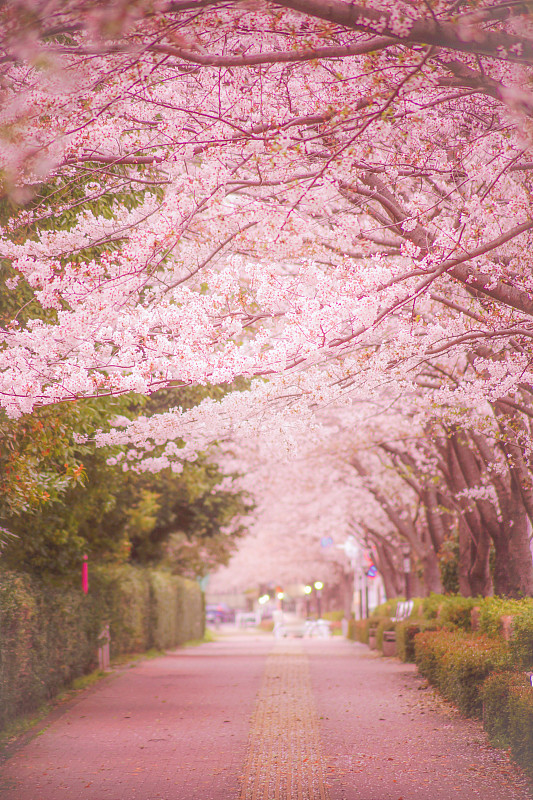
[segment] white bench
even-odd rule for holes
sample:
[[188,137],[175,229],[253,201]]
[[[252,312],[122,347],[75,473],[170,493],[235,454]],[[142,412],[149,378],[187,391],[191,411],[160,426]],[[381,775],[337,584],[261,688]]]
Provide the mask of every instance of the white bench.
[[260,614],[257,612],[237,612],[235,616],[235,621],[236,627],[240,628],[244,628],[257,626],[260,622]]
[[400,622],[405,620],[409,617],[413,610],[414,604],[412,600],[407,601],[398,601],[395,616],[391,618],[393,622]]
[[304,627],[304,637],[309,638],[315,636],[322,638],[329,638],[331,635],[331,625],[330,621],[322,619],[317,620],[306,620]]

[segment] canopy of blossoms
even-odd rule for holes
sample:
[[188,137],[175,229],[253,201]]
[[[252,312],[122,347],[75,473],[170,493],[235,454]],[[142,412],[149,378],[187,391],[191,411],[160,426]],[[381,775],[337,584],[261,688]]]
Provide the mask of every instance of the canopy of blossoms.
[[[491,543],[509,563],[511,550],[523,564],[533,517],[531,473],[532,201],[533,28],[528,6],[493,2],[347,2],[340,0],[223,2],[184,0],[106,4],[25,0],[2,11],[0,163],[4,196],[0,242],[5,290],[20,298],[0,335],[0,397],[7,414],[16,417],[44,404],[129,392],[151,393],[166,385],[242,383],[222,399],[132,422],[122,420],[97,443],[128,445],[127,463],[139,469],[175,468],[212,442],[242,442],[260,436],[275,463],[323,425],[323,409],[342,408],[341,432],[363,425],[358,442],[341,434],[343,445],[325,443],[356,473],[359,487],[400,538],[415,546],[429,576],[436,571],[430,556],[454,530],[468,559],[465,588],[489,592],[488,560]],[[402,488],[401,517],[386,513],[386,477],[394,467]],[[533,592],[533,571],[528,567],[513,591]],[[391,536],[367,522],[375,538]]]

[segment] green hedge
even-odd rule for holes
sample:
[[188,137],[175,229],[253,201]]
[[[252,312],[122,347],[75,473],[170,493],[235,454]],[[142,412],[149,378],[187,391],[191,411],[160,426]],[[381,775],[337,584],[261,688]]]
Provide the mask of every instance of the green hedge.
[[386,601],[375,608],[371,614],[370,619],[377,617],[390,617],[394,616],[398,601],[404,600],[402,597],[398,597]]
[[440,613],[437,621],[440,626],[450,630],[462,630],[467,632],[471,631],[472,609],[479,605],[479,599],[470,597],[464,597],[456,595],[451,597],[446,598],[440,609]]
[[357,641],[363,643],[368,644],[368,619],[357,620],[353,619],[348,620],[347,638],[352,641]]
[[525,603],[513,619],[512,632],[511,638],[509,643],[513,661],[517,667],[527,670],[533,670],[533,601]]
[[514,759],[528,772],[530,778],[533,778],[533,688],[525,672],[495,672],[487,678],[482,688],[483,710],[483,723],[491,741],[495,746],[510,748]]
[[501,636],[501,618],[504,616],[511,616],[520,615],[523,610],[529,606],[533,607],[533,599],[521,600],[493,597],[484,599],[478,603],[480,611],[480,631],[495,638]]
[[385,631],[395,631],[395,623],[389,618],[382,618],[375,630],[376,640],[376,645],[378,650],[383,650],[383,635]]
[[529,776],[533,779],[533,687],[525,681],[517,682],[511,689],[508,702],[509,706],[509,739],[513,758],[528,772]]
[[439,689],[445,698],[451,701],[467,716],[481,716],[482,706],[481,687],[491,672],[505,669],[511,667],[511,656],[506,644],[483,635],[474,635],[459,631],[438,630],[419,633],[415,641],[415,658],[420,673]]
[[354,624],[355,635],[354,638],[361,643],[368,644],[369,634],[369,623],[367,619],[363,619],[361,620],[357,620]]
[[[354,633],[361,642],[366,640],[369,626],[374,627],[380,647],[384,631],[395,627],[398,656],[404,661],[416,661],[420,673],[467,716],[483,716],[483,723],[493,744],[510,748],[513,757],[533,780],[533,688],[525,672],[533,669],[533,598],[518,600],[494,597],[486,598],[468,598],[457,595],[433,594],[422,600],[415,600],[415,608],[409,619],[392,625],[390,616],[394,616],[397,599],[391,600],[377,608],[370,619],[354,624]],[[502,634],[502,620],[505,616],[512,619],[510,639],[507,643]],[[472,632],[472,610],[478,606],[479,631]]]
[[[399,657],[405,661],[414,661],[414,637],[423,630],[430,629],[471,632],[472,626],[472,608],[479,607],[479,633],[499,641],[502,639],[502,617],[512,617],[512,630],[509,646],[512,664],[521,669],[533,669],[533,598],[518,600],[494,597],[486,598],[476,598],[432,593],[428,598],[414,600],[415,608],[408,620],[396,624],[397,648]],[[387,611],[394,615],[397,600],[391,600],[379,607],[370,618],[370,624],[375,626],[381,634],[387,628],[383,626]]]
[[197,583],[164,572],[127,566],[91,569],[89,594],[85,596],[79,587],[51,585],[26,575],[0,571],[0,609],[1,629],[0,652],[0,728],[16,716],[31,711],[55,695],[75,678],[90,672],[96,665],[97,639],[104,625],[110,623],[111,657],[127,653],[140,652],[155,647],[162,649],[176,646],[188,640],[202,638],[204,628],[203,597]]
[[447,595],[432,593],[422,601],[422,611],[424,619],[436,621],[439,626],[452,630],[458,629],[466,631],[471,631],[471,613],[473,608],[480,605],[483,599],[479,598],[465,597],[461,595]]
[[411,663],[415,662],[415,639],[418,634],[425,630],[436,630],[436,624],[430,620],[419,620],[407,619],[409,620],[397,623],[395,628],[396,632],[396,644],[398,657],[404,662]]
[[345,616],[344,610],[336,610],[332,611],[327,611],[322,614],[322,618],[327,620],[331,622],[336,622],[341,623]]

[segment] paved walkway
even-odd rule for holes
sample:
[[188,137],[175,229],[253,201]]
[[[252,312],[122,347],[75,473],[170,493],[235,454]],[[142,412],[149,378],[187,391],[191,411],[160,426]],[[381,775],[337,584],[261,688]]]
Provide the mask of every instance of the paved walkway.
[[515,800],[532,800],[525,782],[503,753],[489,747],[479,723],[464,720],[425,689],[413,666],[380,657],[363,646],[340,640],[285,640],[277,644],[269,637],[228,636],[214,643],[175,652],[122,671],[99,684],[53,719],[43,732],[19,750],[5,764],[0,774],[0,797],[5,800],[302,800]]

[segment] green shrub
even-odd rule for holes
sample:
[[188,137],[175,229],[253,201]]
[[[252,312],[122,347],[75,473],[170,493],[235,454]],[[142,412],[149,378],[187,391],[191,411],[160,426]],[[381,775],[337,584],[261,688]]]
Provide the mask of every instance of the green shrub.
[[490,675],[483,685],[482,693],[483,703],[483,723],[492,744],[501,747],[510,747],[513,758],[523,767],[531,779],[533,776],[533,690],[529,678],[524,672],[507,671]]
[[380,618],[386,617],[390,617],[394,616],[398,600],[403,600],[403,598],[393,598],[388,600],[376,607],[370,615],[370,619],[372,620],[377,617]]
[[430,683],[438,687],[440,686],[439,672],[445,656],[449,648],[451,635],[449,632],[433,631],[425,631],[416,636],[415,641],[415,660],[420,674],[427,678]]
[[356,640],[364,644],[368,644],[369,630],[369,620],[365,619],[355,621],[355,636]]
[[409,618],[422,618],[423,612],[423,598],[412,598],[411,603],[412,601],[412,609]]
[[423,616],[427,619],[437,619],[440,609],[446,600],[448,596],[432,592],[429,596],[424,598],[422,602]]
[[390,621],[392,617],[385,615],[381,615],[379,616],[372,616],[365,620],[368,625],[369,631],[375,634],[379,626],[384,622]]
[[412,618],[405,621],[397,623],[395,627],[396,633],[396,644],[398,657],[404,662],[413,663],[415,660],[415,637],[424,630],[435,630],[436,626],[432,621],[422,620],[413,620]]
[[356,641],[368,644],[369,619],[356,620],[352,618],[348,622],[347,638],[352,641]]
[[178,603],[178,617],[177,638],[173,646],[189,641],[202,639],[205,631],[205,619],[204,598],[197,582],[178,576],[173,576],[176,583],[176,588],[180,587],[179,593],[177,593]]
[[105,604],[104,617],[100,622],[110,624],[110,642],[111,658],[128,653],[140,652],[150,647],[149,637],[150,621],[150,588],[148,571],[128,565],[122,565],[115,567],[96,567],[91,569],[89,599],[96,594],[102,598]]
[[2,622],[2,637],[0,643],[0,728],[16,716],[30,711],[50,699],[74,679],[89,672],[96,666],[98,638],[105,624],[110,623],[111,651],[113,656],[144,651],[154,646],[159,648],[172,647],[191,639],[201,639],[204,631],[203,596],[197,583],[166,573],[128,566],[91,569],[89,595],[83,594],[79,585],[45,583],[29,576],[5,571],[0,572],[0,618]]
[[509,650],[504,642],[497,642],[484,635],[475,636],[458,631],[439,630],[420,634],[416,637],[415,646],[416,662],[421,673],[440,690],[444,697],[454,703],[467,716],[481,716],[482,705],[481,686],[491,671],[507,669],[511,664]]
[[471,612],[472,608],[481,603],[481,598],[465,597],[461,595],[446,595],[433,593],[428,597],[423,599],[422,604],[423,615],[425,619],[437,621],[439,626],[447,628],[451,630],[455,629],[459,629],[467,631],[471,630]]
[[382,651],[383,643],[383,635],[385,631],[395,631],[395,623],[389,618],[383,618],[378,625],[375,632],[376,638],[376,644],[378,649]]
[[345,612],[342,610],[337,610],[333,611],[327,611],[322,614],[322,618],[328,620],[332,622],[339,622],[339,623],[343,620],[345,616]]
[[480,609],[480,632],[484,633],[494,638],[499,638],[501,635],[501,620],[502,616],[514,616],[520,613],[524,608],[525,604],[533,604],[533,600],[518,600],[496,597],[484,598],[478,605]]
[[509,700],[512,687],[528,683],[525,674],[512,671],[504,672],[495,672],[488,676],[482,687],[481,694],[483,705],[483,724],[492,744],[499,747],[510,747],[509,722]]
[[512,634],[509,644],[514,665],[522,669],[529,670],[533,669],[533,600],[523,601],[522,606],[518,613],[514,616],[512,628]]
[[163,650],[173,646],[179,640],[178,633],[178,601],[172,575],[164,572],[150,571],[149,576],[150,602],[150,628],[149,641],[151,646],[159,650]]
[[97,595],[86,597],[77,589],[41,583],[36,578],[3,571],[0,575],[0,617],[2,621],[2,636],[0,644],[0,727],[17,715],[24,714],[48,700],[74,678],[91,670],[95,664],[96,642],[100,627],[99,620],[103,610],[103,603]]
[[464,597],[460,595],[445,596],[440,608],[440,612],[438,618],[438,624],[441,626],[451,630],[458,629],[465,631],[471,631],[471,615],[472,609],[480,603],[480,598]]
[[522,681],[517,680],[510,688],[508,704],[509,708],[509,741],[513,758],[528,774],[533,780],[533,688],[526,677],[522,674]]

